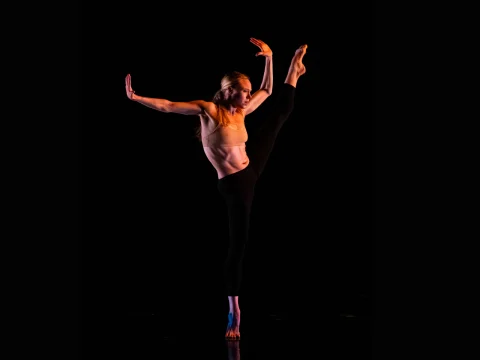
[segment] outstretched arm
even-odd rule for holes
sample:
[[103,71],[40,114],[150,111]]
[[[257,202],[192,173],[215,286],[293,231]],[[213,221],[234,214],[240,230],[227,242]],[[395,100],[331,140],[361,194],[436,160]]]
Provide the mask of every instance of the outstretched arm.
[[273,87],[273,72],[272,51],[269,46],[262,41],[251,37],[250,42],[258,46],[262,50],[255,55],[258,56],[260,55],[265,56],[265,68],[262,82],[259,90],[256,91],[252,96],[245,110],[245,114],[248,114],[254,111],[261,104],[265,101],[267,97],[271,95]]
[[173,102],[165,99],[144,97],[136,94],[131,85],[131,76],[132,75],[128,74],[125,79],[126,83],[126,92],[127,96],[130,100],[135,101],[143,105],[162,112],[169,113],[174,113],[186,115],[196,115],[203,114],[205,110],[211,106],[210,103],[202,100],[198,100],[187,102]]

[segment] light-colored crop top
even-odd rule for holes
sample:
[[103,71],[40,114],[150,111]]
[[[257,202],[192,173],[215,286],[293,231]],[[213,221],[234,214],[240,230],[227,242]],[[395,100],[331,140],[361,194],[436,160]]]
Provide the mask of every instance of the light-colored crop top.
[[236,113],[235,116],[231,116],[231,123],[227,126],[221,126],[218,122],[218,124],[207,115],[201,115],[202,137],[202,141],[203,147],[219,147],[243,145],[248,140],[248,136],[244,121],[245,117],[243,113]]

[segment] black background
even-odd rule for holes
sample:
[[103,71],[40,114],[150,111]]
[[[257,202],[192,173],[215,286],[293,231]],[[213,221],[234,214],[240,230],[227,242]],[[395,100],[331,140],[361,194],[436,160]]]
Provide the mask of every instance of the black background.
[[[113,314],[117,319],[130,312],[185,316],[189,309],[204,307],[198,314],[225,318],[226,300],[221,292],[220,269],[226,251],[224,214],[215,186],[215,174],[192,135],[196,119],[159,113],[125,99],[124,76],[131,72],[135,90],[142,95],[184,100],[212,97],[224,72],[236,68],[252,76],[252,84],[258,87],[263,69],[262,59],[253,57],[256,49],[247,39],[252,36],[266,41],[274,50],[275,86],[283,80],[294,49],[304,42],[310,46],[304,59],[308,72],[300,79],[295,110],[279,137],[274,153],[258,185],[241,304],[244,315],[273,308],[302,316],[320,308],[332,314],[368,311],[371,305],[384,319],[375,336],[383,337],[381,345],[397,340],[403,343],[387,348],[406,349],[403,323],[423,341],[427,332],[418,323],[444,330],[438,323],[448,307],[438,302],[438,295],[466,300],[455,292],[466,273],[463,246],[459,277],[435,272],[452,270],[451,241],[439,249],[438,241],[450,227],[463,228],[447,218],[460,207],[445,208],[444,190],[458,188],[438,182],[450,171],[444,167],[444,159],[460,160],[449,153],[451,134],[433,136],[441,119],[450,133],[451,118],[446,119],[445,106],[453,103],[442,86],[444,69],[457,69],[446,63],[444,41],[457,42],[459,38],[450,35],[452,12],[440,17],[425,16],[438,9],[365,4],[357,2],[269,4],[265,3],[193,4],[149,2],[68,4],[59,6],[44,4],[22,11],[30,42],[7,37],[16,48],[4,58],[17,67],[5,67],[4,76],[14,80],[5,99],[9,102],[19,101],[15,121],[7,123],[19,126],[18,139],[8,155],[16,164],[12,179],[20,186],[9,214],[21,222],[15,229],[32,233],[14,240],[26,265],[26,281],[16,281],[17,287],[28,291],[17,314],[42,315],[41,321],[18,322],[26,329],[38,328],[34,335],[52,336],[44,327],[58,313],[57,344],[69,345],[79,329],[84,345],[94,333],[102,340],[114,327],[98,320]],[[246,121],[251,127],[271,103],[270,99]],[[445,248],[445,256],[431,256]],[[455,283],[448,289],[446,278]],[[445,157],[435,151],[445,149]]]
[[125,76],[131,73],[133,89],[141,96],[165,98],[174,101],[209,100],[219,87],[221,77],[228,71],[237,70],[250,75],[254,90],[260,86],[264,68],[264,57],[255,57],[258,48],[248,41],[251,36],[265,41],[273,50],[274,94],[258,110],[245,119],[249,128],[270,108],[279,85],[283,82],[295,49],[306,42],[308,49],[303,61],[308,72],[298,81],[295,109],[279,136],[268,165],[257,186],[240,303],[241,309],[269,307],[302,315],[313,307],[332,314],[354,312],[370,313],[373,295],[372,278],[374,223],[374,73],[373,24],[371,3],[358,3],[265,5],[238,3],[225,5],[148,2],[130,3],[109,6],[82,5],[81,30],[81,293],[83,316],[136,313],[179,313],[192,306],[209,310],[221,309],[221,317],[228,304],[223,294],[221,270],[226,253],[228,225],[224,206],[216,188],[216,174],[193,135],[198,118],[158,112],[128,100],[125,94]]

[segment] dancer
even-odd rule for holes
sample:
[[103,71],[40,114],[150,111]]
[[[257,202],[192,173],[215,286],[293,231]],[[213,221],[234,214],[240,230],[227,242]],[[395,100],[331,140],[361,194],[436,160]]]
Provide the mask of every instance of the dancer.
[[242,264],[248,239],[251,209],[255,185],[265,166],[274,145],[278,132],[293,110],[295,93],[298,79],[307,71],[302,61],[307,49],[307,45],[302,45],[296,50],[284,81],[280,88],[278,97],[270,114],[265,117],[255,133],[249,136],[245,127],[245,116],[253,112],[273,93],[273,72],[272,51],[268,45],[260,40],[251,37],[249,41],[260,49],[256,56],[265,56],[265,68],[262,82],[259,89],[252,94],[252,87],[248,76],[236,71],[226,74],[221,80],[221,87],[216,93],[211,101],[197,100],[185,102],[173,102],[166,99],[152,98],[137,95],[132,87],[130,73],[125,78],[127,98],[161,112],[200,116],[200,123],[196,132],[202,144],[206,156],[216,171],[218,179],[217,187],[227,206],[229,222],[229,246],[224,268],[224,278],[229,305],[228,322],[225,337],[228,340],[240,339],[240,309],[238,299],[242,277]]

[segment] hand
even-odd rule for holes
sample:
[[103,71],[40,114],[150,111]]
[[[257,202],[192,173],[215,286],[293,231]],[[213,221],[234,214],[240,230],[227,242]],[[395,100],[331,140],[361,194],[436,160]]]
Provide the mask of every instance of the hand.
[[261,50],[260,52],[256,53],[255,57],[261,55],[267,57],[271,57],[273,53],[272,52],[272,51],[268,45],[262,41],[254,38],[250,38],[250,42],[254,44],[260,48]]
[[130,100],[133,100],[133,94],[136,92],[132,89],[131,84],[131,75],[129,74],[128,73],[125,79],[126,92],[127,96]]

